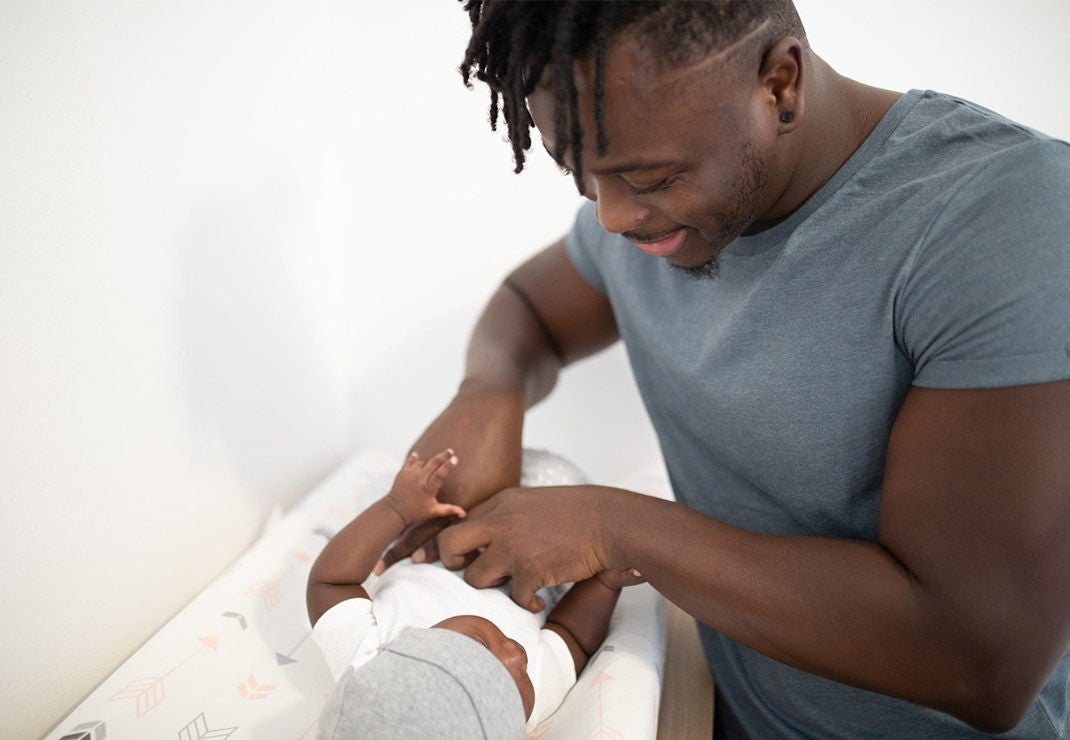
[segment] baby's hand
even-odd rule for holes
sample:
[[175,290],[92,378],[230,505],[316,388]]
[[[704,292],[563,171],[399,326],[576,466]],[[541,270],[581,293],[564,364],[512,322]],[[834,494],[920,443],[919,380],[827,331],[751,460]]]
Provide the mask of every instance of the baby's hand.
[[615,569],[605,570],[597,573],[595,577],[605,586],[614,590],[619,590],[624,587],[634,585],[645,582],[645,577],[637,570],[633,568],[627,568],[623,569]]
[[443,517],[465,517],[465,511],[458,506],[437,501],[437,495],[447,477],[456,467],[458,460],[450,448],[437,454],[425,463],[421,461],[417,452],[412,452],[397,475],[391,489],[384,499],[401,517],[406,525],[432,518]]

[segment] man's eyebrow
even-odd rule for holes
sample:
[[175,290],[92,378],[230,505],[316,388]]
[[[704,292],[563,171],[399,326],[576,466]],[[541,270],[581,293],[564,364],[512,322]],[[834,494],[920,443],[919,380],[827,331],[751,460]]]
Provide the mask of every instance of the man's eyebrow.
[[[636,172],[659,169],[675,165],[678,163],[670,160],[660,161],[646,161],[641,159],[624,162],[609,168],[584,168],[585,172],[597,176],[608,176],[631,172]],[[554,162],[564,169],[571,169],[557,159],[543,141],[543,147]]]

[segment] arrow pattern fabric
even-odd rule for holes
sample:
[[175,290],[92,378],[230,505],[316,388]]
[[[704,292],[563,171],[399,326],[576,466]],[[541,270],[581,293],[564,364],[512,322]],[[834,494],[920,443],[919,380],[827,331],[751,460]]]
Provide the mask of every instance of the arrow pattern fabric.
[[[313,740],[319,713],[333,686],[328,668],[310,636],[305,603],[305,587],[310,566],[330,537],[389,488],[401,459],[380,450],[362,450],[286,515],[272,524],[251,548],[135,653],[49,733],[43,740],[139,740],[143,738],[178,738],[182,740],[223,740],[231,737],[264,740]],[[624,590],[605,646],[592,660],[559,711],[532,732],[532,738],[622,737],[651,738],[655,737],[664,647],[664,612],[661,597],[645,585]]]

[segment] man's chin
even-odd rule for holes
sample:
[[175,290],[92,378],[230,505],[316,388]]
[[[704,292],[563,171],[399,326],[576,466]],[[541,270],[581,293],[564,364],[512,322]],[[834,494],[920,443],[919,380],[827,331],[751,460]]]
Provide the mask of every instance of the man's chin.
[[699,280],[710,280],[717,276],[719,269],[717,258],[715,256],[702,263],[695,265],[676,264],[670,261],[666,261],[666,265],[673,270],[683,274],[690,279]]

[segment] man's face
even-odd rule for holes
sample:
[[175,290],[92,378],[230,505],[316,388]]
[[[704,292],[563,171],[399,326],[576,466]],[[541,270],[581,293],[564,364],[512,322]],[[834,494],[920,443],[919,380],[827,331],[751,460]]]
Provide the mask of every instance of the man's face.
[[[626,32],[610,38],[605,71],[605,131],[610,145],[604,157],[597,156],[594,116],[594,64],[589,60],[579,60],[575,66],[583,135],[583,182],[586,196],[595,201],[597,218],[605,230],[622,235],[643,250],[695,275],[709,274],[716,257],[727,244],[749,229],[759,229],[775,198],[768,184],[776,157],[777,128],[758,87],[757,70],[749,74],[717,57],[702,60],[684,69],[657,70],[644,50]],[[544,79],[528,99],[529,110],[548,150],[555,151],[552,81]]]

